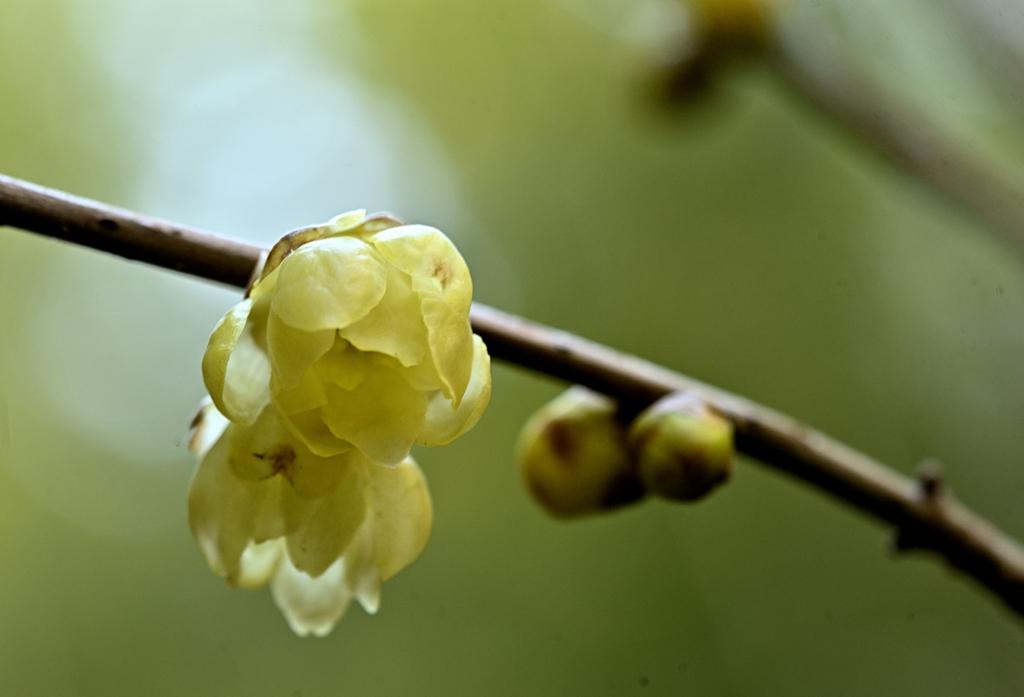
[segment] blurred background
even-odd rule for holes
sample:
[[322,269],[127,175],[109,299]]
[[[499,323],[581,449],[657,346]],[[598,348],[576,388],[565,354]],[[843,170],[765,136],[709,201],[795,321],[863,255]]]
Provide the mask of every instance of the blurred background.
[[[445,229],[469,260],[479,300],[628,351],[786,411],[909,474],[928,455],[942,459],[958,496],[1009,532],[1024,538],[1024,285],[1022,256],[969,214],[892,164],[793,91],[769,62],[753,57],[716,71],[709,92],[670,106],[656,96],[659,76],[692,29],[681,6],[666,0],[4,0],[0,5],[0,173],[261,243],[351,208],[382,209]],[[518,478],[513,450],[521,422],[564,386],[507,366],[495,366],[492,406],[475,430],[448,447],[415,452],[429,479],[437,511],[433,537],[420,560],[385,585],[381,612],[372,618],[354,606],[326,640],[297,639],[264,591],[231,590],[207,569],[188,531],[184,498],[195,463],[181,442],[203,390],[199,364],[210,331],[238,292],[2,227],[0,234],[0,692],[13,695],[755,695],[1024,695],[1024,639],[1020,624],[989,595],[928,557],[894,558],[881,526],[795,482],[743,459],[731,484],[696,506],[651,501],[602,517],[556,523],[531,502]],[[1019,8],[1015,3],[817,0],[796,7],[798,30],[831,37],[869,78],[904,96],[1006,177],[1019,177],[1024,156]]]

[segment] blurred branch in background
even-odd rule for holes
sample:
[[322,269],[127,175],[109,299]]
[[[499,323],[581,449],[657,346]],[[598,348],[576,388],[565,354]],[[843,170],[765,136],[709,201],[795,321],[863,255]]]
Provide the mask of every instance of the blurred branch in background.
[[[1013,248],[1018,255],[1024,256],[1024,181],[1018,176],[1019,167],[1002,167],[911,99],[881,83],[853,56],[835,26],[815,19],[805,3],[782,0],[692,0],[687,4],[694,13],[694,28],[678,50],[665,83],[669,100],[683,104],[711,86],[717,72],[736,60],[761,57],[772,64],[787,86],[803,102],[856,133],[873,148],[966,209]],[[1024,64],[1024,42],[1015,31],[1024,21],[1004,0],[948,0],[975,32],[974,41],[983,45],[1005,79],[1006,91],[1024,90],[1020,67]]]
[[[935,464],[923,466],[918,482],[907,478],[866,456],[776,411],[642,360],[555,329],[539,325],[483,305],[474,305],[471,314],[473,329],[484,339],[493,357],[598,391],[618,400],[625,410],[634,413],[673,391],[689,391],[699,396],[734,424],[737,450],[806,482],[895,527],[898,550],[932,550],[995,593],[1014,611],[1024,616],[1024,548],[958,502],[947,489]],[[244,289],[265,249],[83,199],[0,175],[0,225],[10,225]]]
[[1018,254],[1024,255],[1024,187],[1001,176],[993,165],[974,154],[968,144],[944,129],[910,101],[859,74],[855,66],[844,56],[840,42],[833,37],[812,33],[784,24],[779,27],[776,58],[781,72],[801,96],[864,137],[875,147],[897,163],[970,211],[1014,248]]

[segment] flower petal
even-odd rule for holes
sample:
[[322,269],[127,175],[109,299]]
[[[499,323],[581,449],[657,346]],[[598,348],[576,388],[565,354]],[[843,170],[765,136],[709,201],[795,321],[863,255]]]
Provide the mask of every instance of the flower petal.
[[381,364],[369,369],[365,378],[354,390],[343,390],[332,385],[328,385],[328,404],[321,408],[320,412],[326,425],[337,438],[350,442],[368,459],[375,464],[392,468],[404,459],[422,428],[427,408],[427,394],[413,388],[402,376],[396,360],[388,359],[397,365],[389,368],[380,355]]
[[386,289],[386,268],[372,248],[357,238],[342,236],[319,240],[306,244],[295,251],[282,262],[271,309],[287,324],[304,331],[317,331],[330,328],[341,329],[363,318],[381,299]]
[[322,380],[332,383],[346,390],[355,389],[363,379],[369,366],[369,358],[366,353],[359,350],[344,340],[338,340],[333,346],[323,357],[314,364],[314,369]]
[[423,429],[417,439],[417,443],[427,446],[436,446],[449,443],[473,427],[481,417],[489,403],[491,392],[490,358],[483,340],[475,334],[473,338],[474,353],[472,375],[463,398],[458,407],[453,410],[451,402],[442,392],[436,392],[429,404]]
[[297,249],[306,244],[324,238],[332,233],[332,229],[329,224],[311,226],[291,231],[276,242],[269,252],[253,289],[254,293],[258,284],[274,273],[278,271],[282,262]]
[[377,564],[377,553],[375,545],[373,515],[371,514],[366,519],[343,556],[347,584],[354,596],[367,613],[375,615],[380,605],[382,579]]
[[331,466],[338,480],[329,496],[310,500],[287,490],[282,500],[282,511],[289,529],[294,530],[286,538],[289,557],[296,568],[314,578],[320,576],[344,553],[364,519],[366,512],[364,492],[363,470],[371,465],[354,450],[331,459]]
[[220,413],[213,404],[211,399],[207,396],[200,403],[196,413],[192,420],[187,438],[187,449],[201,459],[222,435],[227,427],[231,422]]
[[455,312],[442,300],[440,295],[429,282],[419,277],[413,277],[413,288],[420,296],[424,321],[427,327],[429,344],[435,367],[442,381],[442,390],[457,408],[465,392],[471,376],[474,350],[472,329],[468,320]]
[[326,636],[345,612],[352,596],[345,581],[343,562],[339,559],[325,572],[314,579],[296,568],[286,554],[281,561],[274,577],[271,581],[271,591],[275,602],[283,613],[291,629],[299,636],[314,635],[320,637]]
[[283,538],[275,538],[259,543],[250,542],[241,555],[240,564],[240,571],[238,576],[237,585],[243,588],[257,588],[267,583],[276,571],[285,551]]
[[291,433],[315,454],[321,457],[329,457],[347,452],[353,448],[352,444],[335,436],[328,428],[321,415],[320,409],[313,410],[291,414],[279,411],[279,417]]
[[266,356],[253,340],[251,333],[247,330],[252,300],[244,300],[231,309],[221,320],[214,330],[203,358],[202,371],[207,390],[218,410],[232,421],[246,425],[254,422],[269,399],[269,362]]
[[330,235],[338,235],[353,234],[358,228],[362,226],[367,217],[365,208],[337,215],[328,222],[326,226],[330,231]]
[[387,580],[414,561],[422,551],[429,537],[433,519],[431,500],[424,475],[411,457],[392,469],[377,467],[368,468],[369,482],[367,489],[368,503],[373,512],[374,538],[376,549],[376,563],[382,580]]
[[278,519],[279,478],[258,482],[248,482],[238,479],[229,466],[230,432],[241,427],[232,424],[202,460],[193,479],[189,493],[189,520],[191,529],[211,569],[234,585],[240,581],[240,558],[251,539],[259,541],[284,534],[283,522]]
[[304,331],[296,329],[283,322],[276,312],[272,311],[268,315],[266,328],[268,352],[275,377],[282,387],[288,388],[296,385],[310,366],[332,347],[337,337],[337,331],[332,328],[315,331]]
[[472,283],[468,268],[463,258],[451,241],[437,229],[422,225],[407,225],[389,229],[375,236],[371,242],[384,258],[403,272],[426,281],[439,293],[442,300],[460,317],[467,319],[472,299]]
[[283,386],[275,377],[271,378],[270,389],[273,403],[278,409],[287,414],[293,414],[316,409],[327,403],[326,386],[324,382],[316,371],[309,369],[304,372],[298,382],[290,387]]
[[410,276],[388,264],[387,289],[379,304],[365,317],[340,331],[340,336],[360,350],[381,352],[395,357],[405,366],[418,365],[423,359],[427,350],[427,330],[421,314],[420,301],[412,289]]
[[[347,455],[320,457],[312,452],[281,423],[278,411],[269,407],[251,428],[233,428],[229,436],[231,447],[229,465],[233,474],[243,481],[259,481],[280,475],[286,479],[291,486],[286,488],[282,505],[288,505],[288,491],[305,499],[316,499],[328,496],[338,488],[351,464]],[[297,529],[297,523],[286,525],[289,531]]]

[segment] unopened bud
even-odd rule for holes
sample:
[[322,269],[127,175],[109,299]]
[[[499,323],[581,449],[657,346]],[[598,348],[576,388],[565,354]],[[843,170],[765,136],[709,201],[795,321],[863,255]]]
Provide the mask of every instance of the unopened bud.
[[533,496],[552,514],[561,517],[569,517],[609,509],[642,498],[644,491],[632,468],[625,427],[616,419],[616,402],[577,385],[540,409],[524,425],[519,441],[518,454],[524,479]]
[[630,428],[629,438],[636,460],[638,475],[648,490],[668,499],[690,501],[703,497],[730,476],[734,451],[732,426],[729,421],[709,408],[702,400],[688,393],[675,393],[660,400],[639,415]]
[[695,21],[701,26],[708,42],[720,46],[755,45],[764,41],[769,35],[778,16],[792,4],[792,0],[688,0],[688,4],[695,14]]

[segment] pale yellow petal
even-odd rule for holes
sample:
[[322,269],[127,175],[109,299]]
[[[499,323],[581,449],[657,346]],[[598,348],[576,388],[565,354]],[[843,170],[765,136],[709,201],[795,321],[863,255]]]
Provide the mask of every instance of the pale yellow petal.
[[328,404],[319,410],[327,426],[335,436],[354,445],[374,464],[393,467],[404,459],[422,428],[427,408],[427,396],[421,391],[415,389],[401,376],[400,367],[375,366],[368,370],[364,380],[353,390],[345,390],[332,386],[328,386]]
[[237,585],[243,588],[257,588],[267,583],[274,574],[284,554],[285,546],[282,538],[275,538],[259,543],[250,542],[242,554],[240,561],[240,571],[238,576]]
[[287,324],[303,331],[344,328],[366,316],[384,295],[386,284],[386,268],[372,248],[357,238],[344,236],[324,239],[308,243],[296,250],[282,262],[271,309]]
[[228,362],[224,385],[223,402],[227,410],[224,415],[238,424],[247,425],[253,423],[270,400],[269,383],[271,371],[270,363],[264,351],[258,347],[249,331],[243,331]]
[[372,351],[381,352],[395,357],[405,366],[418,365],[424,358],[427,351],[427,330],[422,317],[419,297],[413,292],[410,276],[388,264],[387,289],[379,304],[364,318],[341,331],[340,336],[362,351]]
[[299,636],[315,635],[321,638],[329,633],[344,613],[352,597],[345,580],[341,559],[337,561],[325,572],[315,579],[295,568],[285,553],[270,584],[274,601],[283,613],[291,629]]
[[327,403],[325,382],[313,368],[305,371],[297,383],[290,387],[285,387],[272,375],[270,389],[274,405],[281,411],[287,414],[293,414],[316,409]]
[[447,389],[437,370],[432,357],[422,362],[418,365],[402,369],[402,374],[410,385],[416,389],[427,393],[431,393],[441,390],[445,391],[450,401],[450,390]]
[[265,265],[260,278],[252,287],[249,292],[249,297],[256,306],[266,301],[268,310],[270,302],[276,289],[277,278],[279,277],[279,266],[270,271],[268,271]]
[[456,408],[461,401],[471,376],[474,352],[472,331],[468,319],[460,316],[441,300],[439,293],[423,279],[418,277],[413,279],[413,288],[420,295],[424,321],[427,326],[429,345],[434,365],[442,381],[441,387]]
[[387,230],[376,235],[372,241],[374,246],[390,263],[411,276],[421,278],[435,288],[444,302],[458,315],[464,319],[468,317],[472,296],[472,283],[468,268],[462,256],[448,238],[437,229],[422,225],[406,225]]
[[222,435],[230,422],[217,410],[208,395],[201,401],[196,413],[192,420],[187,438],[187,446],[190,452],[200,458],[204,456]]
[[329,235],[332,231],[329,225],[315,225],[291,231],[276,242],[269,252],[260,273],[257,284],[278,271],[282,262],[297,249],[309,243],[323,238]]
[[423,429],[417,439],[417,443],[427,446],[443,445],[452,441],[475,426],[488,406],[491,393],[490,359],[485,344],[479,336],[473,335],[474,353],[472,375],[463,399],[457,408],[453,409],[450,401],[441,391],[436,392],[429,403]]
[[338,340],[327,353],[314,364],[314,369],[322,380],[326,381],[346,390],[355,389],[364,378],[369,365],[369,357],[344,340]]
[[[215,404],[221,405],[227,364],[238,340],[244,329],[252,304],[251,299],[246,299],[232,307],[221,319],[214,329],[203,357],[202,368],[205,385]],[[225,409],[218,405],[219,412],[224,413]]]
[[282,428],[274,408],[268,408],[263,411],[258,419],[248,428],[230,428],[226,435],[230,446],[228,461],[231,471],[238,479],[250,482],[256,482],[267,479],[281,471],[282,463],[294,459],[294,448],[290,445],[288,433]]
[[296,568],[313,577],[319,576],[340,557],[351,542],[366,514],[364,490],[365,484],[362,473],[365,462],[356,450],[333,459],[332,466],[339,479],[331,494],[322,498],[308,499],[295,495],[285,496],[282,509],[287,525],[292,531],[287,537],[288,554]]
[[252,303],[248,321],[247,329],[252,335],[254,341],[264,352],[268,352],[267,335],[267,325],[270,313],[278,272],[275,271],[254,287],[249,296]]
[[238,584],[240,573],[240,557],[250,541],[257,537],[259,531],[282,534],[283,527],[278,514],[278,490],[274,481],[249,482],[238,479],[229,467],[230,431],[242,428],[233,424],[201,461],[190,487],[188,504],[190,527],[211,569],[232,584]]
[[244,300],[231,309],[221,320],[214,330],[203,358],[202,369],[205,384],[213,402],[221,413],[236,423],[247,424],[254,422],[269,398],[269,360],[254,342],[250,332],[246,330],[251,307],[251,300]]
[[377,552],[375,542],[375,525],[372,512],[364,522],[343,556],[346,581],[355,598],[367,613],[375,615],[380,605],[382,579],[377,564]]
[[[335,490],[350,467],[348,455],[336,455],[329,457],[321,457],[315,454],[282,423],[279,412],[269,407],[251,428],[233,429],[230,435],[231,447],[228,464],[235,476],[246,481],[258,481],[281,475],[291,486],[286,488],[283,505],[288,505],[288,491],[308,500],[329,496]],[[296,526],[287,521],[287,530],[295,530]]]
[[331,235],[342,235],[351,233],[360,227],[366,219],[366,210],[356,210],[334,216],[326,225],[329,229]]
[[270,311],[267,321],[267,344],[274,375],[282,388],[290,388],[295,386],[312,364],[327,352],[335,342],[337,333],[333,328],[316,331],[304,331],[294,328],[283,322],[276,312]]
[[329,430],[322,417],[320,408],[308,411],[289,414],[279,411],[279,417],[292,434],[315,454],[321,457],[329,457],[343,453],[352,449],[352,444],[337,437]]
[[368,502],[373,514],[376,561],[382,580],[387,580],[414,561],[421,553],[429,537],[433,519],[431,499],[424,476],[412,458],[408,458],[393,469],[379,467],[369,468]]

